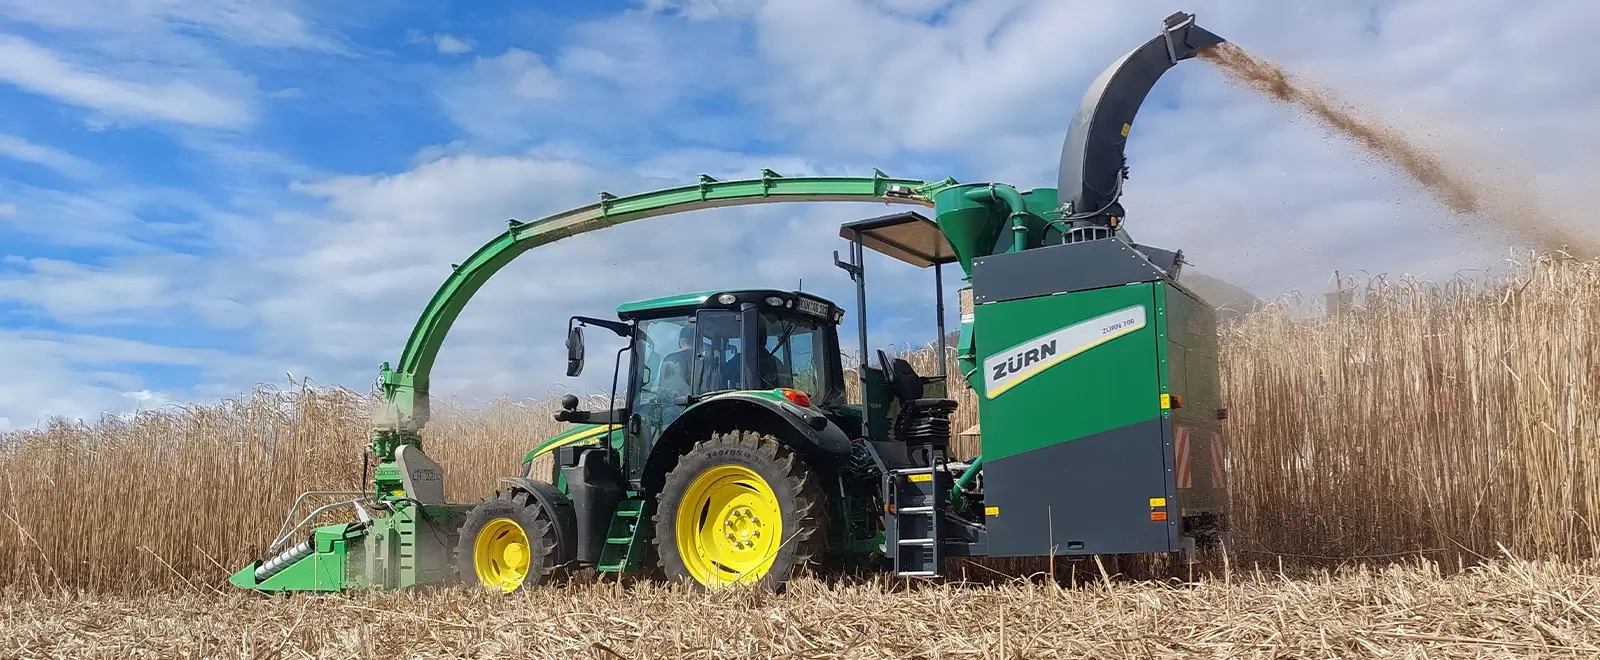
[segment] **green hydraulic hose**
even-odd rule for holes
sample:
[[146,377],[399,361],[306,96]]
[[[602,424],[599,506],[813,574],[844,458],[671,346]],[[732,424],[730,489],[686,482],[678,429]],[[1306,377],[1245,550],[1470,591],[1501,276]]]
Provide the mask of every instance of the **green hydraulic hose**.
[[948,498],[951,503],[959,502],[960,494],[971,482],[977,475],[983,463],[983,458],[981,452],[962,474],[958,477],[949,493]]

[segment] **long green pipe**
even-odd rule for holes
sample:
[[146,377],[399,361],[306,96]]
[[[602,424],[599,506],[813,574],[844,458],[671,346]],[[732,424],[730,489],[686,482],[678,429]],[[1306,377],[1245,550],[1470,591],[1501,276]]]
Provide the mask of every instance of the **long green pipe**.
[[873,177],[785,177],[764,169],[760,178],[721,182],[703,174],[696,184],[619,197],[602,191],[597,203],[557,213],[531,222],[509,221],[507,230],[479,248],[462,263],[453,265],[451,274],[431,298],[415,326],[394,369],[387,362],[381,367],[380,380],[386,401],[373,415],[373,429],[380,432],[417,432],[428,420],[428,389],[431,367],[453,322],[473,295],[499,270],[527,250],[576,235],[646,218],[702,209],[782,202],[878,202],[931,207],[934,193],[957,183],[952,179],[933,181],[889,177],[876,170]]

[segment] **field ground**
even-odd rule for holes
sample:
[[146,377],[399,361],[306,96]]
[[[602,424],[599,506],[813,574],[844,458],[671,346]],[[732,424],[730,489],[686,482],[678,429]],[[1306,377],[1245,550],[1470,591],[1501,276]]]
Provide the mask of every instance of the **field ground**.
[[250,595],[201,589],[123,596],[24,595],[20,590],[0,593],[0,656],[11,658],[718,658],[1600,658],[1600,574],[1593,565],[1507,561],[1486,563],[1446,576],[1427,563],[1353,569],[1292,580],[1248,569],[1171,587],[1154,581],[1056,585],[1042,580],[981,588],[944,585],[895,590],[880,582],[832,587],[806,579],[779,596],[749,593],[700,594],[658,584],[589,584],[547,589],[507,598],[466,591],[314,598]]

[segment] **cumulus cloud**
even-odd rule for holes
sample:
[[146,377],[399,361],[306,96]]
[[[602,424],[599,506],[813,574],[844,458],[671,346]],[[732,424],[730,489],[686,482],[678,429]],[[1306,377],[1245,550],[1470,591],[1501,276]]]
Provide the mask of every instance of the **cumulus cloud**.
[[30,427],[44,424],[54,417],[94,420],[103,414],[120,415],[161,405],[176,399],[134,373],[142,365],[190,368],[214,374],[234,369],[239,359],[216,351],[172,348],[149,343],[61,332],[0,330],[0,360],[7,364],[8,373],[25,375],[27,381],[0,387],[0,415],[13,427]]
[[0,35],[0,80],[70,104],[93,109],[114,116],[129,116],[213,127],[238,125],[252,120],[252,113],[248,105],[237,100],[216,95],[191,83],[179,81],[153,82],[116,79],[99,74],[66,61],[50,50],[20,37]]

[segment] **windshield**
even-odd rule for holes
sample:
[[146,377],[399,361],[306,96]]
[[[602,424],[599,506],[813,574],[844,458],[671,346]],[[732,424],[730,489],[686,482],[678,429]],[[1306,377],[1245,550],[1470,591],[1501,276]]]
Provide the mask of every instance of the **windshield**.
[[829,329],[825,322],[807,317],[783,316],[763,312],[760,316],[760,334],[765,351],[761,358],[760,371],[764,388],[790,388],[802,391],[822,402],[830,399],[832,374],[828,373]]

